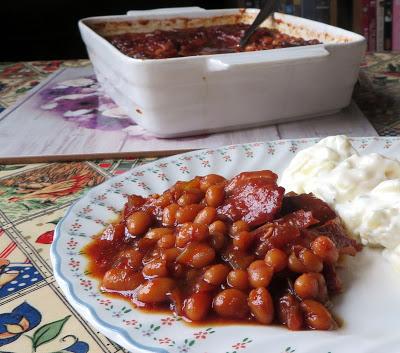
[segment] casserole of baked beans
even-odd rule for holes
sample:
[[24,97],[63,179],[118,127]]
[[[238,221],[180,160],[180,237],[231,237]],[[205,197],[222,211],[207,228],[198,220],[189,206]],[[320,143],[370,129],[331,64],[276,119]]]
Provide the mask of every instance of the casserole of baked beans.
[[230,180],[215,174],[200,176],[188,181],[179,181],[163,193],[148,196],[130,195],[118,221],[109,225],[87,245],[84,251],[89,260],[89,273],[101,281],[101,289],[105,292],[125,298],[138,308],[154,311],[171,310],[191,322],[212,321],[285,325],[289,330],[331,330],[337,328],[338,324],[331,312],[330,297],[342,291],[342,286],[336,272],[336,266],[341,255],[355,255],[362,247],[348,236],[335,212],[324,202],[310,194],[286,194],[283,188],[277,185],[277,175],[269,170],[242,172]]
[[258,28],[249,40],[247,44],[244,48],[240,48],[238,45],[245,32],[250,26],[246,24],[228,24],[224,25],[219,25],[171,30],[158,30],[146,33],[126,33],[106,36],[106,39],[123,53],[131,57],[141,59],[159,59],[200,55],[204,55],[246,51],[254,51],[281,48],[300,46],[320,44],[317,39],[307,40],[282,33],[275,29],[271,29],[263,27]]

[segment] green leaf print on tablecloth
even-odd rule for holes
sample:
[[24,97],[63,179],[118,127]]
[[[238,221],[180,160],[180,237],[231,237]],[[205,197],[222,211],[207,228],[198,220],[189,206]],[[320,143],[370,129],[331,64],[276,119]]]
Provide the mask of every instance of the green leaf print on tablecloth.
[[64,318],[45,325],[39,328],[34,334],[32,338],[32,342],[35,352],[37,348],[43,344],[44,344],[52,340],[57,337],[60,333],[63,327],[66,322],[70,317],[71,316],[68,316]]

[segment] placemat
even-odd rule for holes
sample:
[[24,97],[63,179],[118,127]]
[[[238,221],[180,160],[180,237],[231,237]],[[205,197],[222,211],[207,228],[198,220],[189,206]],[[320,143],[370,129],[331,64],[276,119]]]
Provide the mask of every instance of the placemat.
[[122,173],[130,168],[147,161],[142,159],[130,160],[58,163],[0,166],[0,348],[0,352],[27,353],[51,353],[72,352],[76,353],[125,352],[118,345],[100,334],[83,319],[66,301],[52,275],[52,269],[49,257],[49,249],[53,239],[55,225],[73,202],[92,187],[102,182],[111,176]]
[[[19,91],[23,91],[40,81],[42,81],[14,105],[10,107],[0,115],[0,158],[16,163],[34,159],[36,161],[73,160],[95,158],[113,158],[125,156],[152,155],[157,156],[175,153],[184,150],[215,147],[223,145],[284,138],[315,137],[344,133],[351,136],[372,136],[377,134],[373,127],[354,103],[336,114],[316,118],[249,129],[242,129],[221,133],[170,139],[160,139],[135,124],[105,93],[97,82],[91,66],[86,62],[79,62],[79,67],[72,67],[59,64],[45,66],[35,63],[16,64],[5,69],[3,73],[9,78],[8,94],[4,92],[3,99],[7,102],[12,99],[12,85],[19,85]],[[23,82],[23,77],[32,77],[33,72],[42,77],[45,71],[51,71],[58,66],[58,70],[46,80],[41,79]]]

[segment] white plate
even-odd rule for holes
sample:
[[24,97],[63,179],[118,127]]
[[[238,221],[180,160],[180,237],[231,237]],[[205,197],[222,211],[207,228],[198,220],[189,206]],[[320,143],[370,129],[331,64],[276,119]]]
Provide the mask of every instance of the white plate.
[[[356,258],[350,260],[342,276],[346,286],[346,291],[335,299],[334,312],[345,321],[339,330],[331,332],[292,332],[277,326],[238,325],[207,327],[189,327],[180,318],[172,315],[146,314],[131,307],[126,301],[110,298],[100,293],[97,281],[85,274],[87,259],[79,252],[105,224],[113,219],[124,204],[124,195],[134,193],[144,195],[163,191],[176,181],[190,179],[197,175],[217,173],[229,178],[242,171],[270,169],[280,174],[296,152],[315,143],[318,139],[302,139],[237,145],[188,153],[153,162],[133,169],[125,174],[117,176],[94,188],[72,206],[57,227],[55,240],[50,250],[55,276],[70,303],[94,326],[107,336],[133,352],[214,353],[257,353],[261,352],[276,353],[348,353],[352,352],[363,353],[400,353],[400,277],[381,256],[379,250],[364,249]],[[363,153],[376,152],[397,158],[400,150],[400,138],[354,138],[353,143],[355,148]]]

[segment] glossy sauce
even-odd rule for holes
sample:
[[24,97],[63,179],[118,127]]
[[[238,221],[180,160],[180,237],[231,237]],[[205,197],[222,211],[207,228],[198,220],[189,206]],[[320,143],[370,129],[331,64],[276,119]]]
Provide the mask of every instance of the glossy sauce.
[[249,25],[245,24],[233,24],[231,25],[222,25],[172,30],[166,31],[162,30],[158,30],[148,33],[129,33],[107,36],[106,38],[123,53],[133,58],[148,59],[156,59],[204,55],[227,53],[245,51],[254,51],[299,46],[321,44],[317,39],[306,40],[284,34],[274,29],[270,29],[262,27],[258,28],[249,41],[245,48],[239,48],[238,45]]
[[[335,271],[335,263],[339,253],[354,255],[360,249],[354,241],[348,238],[328,205],[310,195],[284,195],[284,189],[276,184],[277,176],[270,171],[244,172],[229,181],[219,176],[197,177],[190,181],[177,183],[161,195],[152,195],[147,198],[135,195],[130,196],[118,221],[110,225],[82,250],[89,259],[88,273],[102,283],[101,289],[109,295],[123,298],[136,307],[147,312],[168,313],[172,311],[194,324],[287,324],[291,330],[308,329],[332,329],[338,325],[333,318],[314,326],[314,322],[308,323],[306,313],[311,310],[327,310],[324,305],[330,296],[340,291],[341,287]],[[301,273],[316,272],[311,277],[318,281],[318,300],[303,300],[296,292],[296,286]],[[245,282],[233,282],[230,276],[235,270],[246,277]],[[290,260],[278,261],[280,256],[272,258],[272,251]],[[156,288],[151,298],[143,296],[143,287],[146,293]],[[231,307],[230,297],[241,305]],[[170,207],[175,205],[175,216],[171,217]],[[296,313],[285,312],[285,306]],[[284,320],[293,316],[290,324]],[[216,240],[221,238],[223,232],[223,244]],[[178,215],[186,210],[186,216]]]

